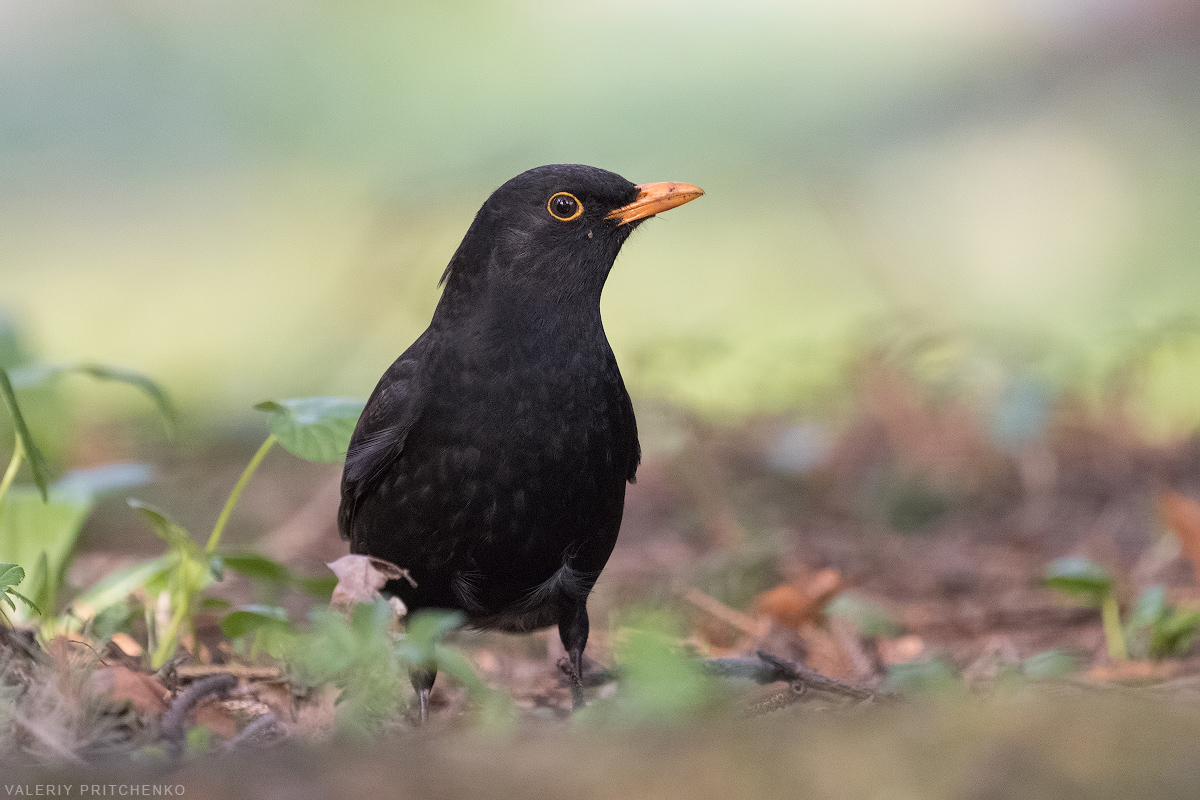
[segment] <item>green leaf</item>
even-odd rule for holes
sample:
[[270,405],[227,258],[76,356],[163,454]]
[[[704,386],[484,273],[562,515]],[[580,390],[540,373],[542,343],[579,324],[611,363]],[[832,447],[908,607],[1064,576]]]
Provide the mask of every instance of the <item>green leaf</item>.
[[48,501],[48,481],[49,469],[43,454],[34,441],[18,404],[9,374],[6,370],[0,368],[0,393],[9,409],[17,436],[25,453],[35,483],[43,500]]
[[892,691],[905,692],[915,691],[920,692],[944,690],[961,687],[961,684],[947,664],[939,660],[888,665],[887,687]]
[[14,596],[21,600],[35,612],[39,615],[43,614],[38,605],[28,598],[16,590],[10,587],[6,587],[4,590],[6,593]]
[[475,695],[488,692],[488,688],[476,673],[474,668],[463,652],[454,647],[437,647],[435,653],[435,662],[438,672],[451,676],[464,686],[468,691]]
[[14,320],[0,312],[0,369],[11,370],[29,361],[29,356],[22,343],[20,335]]
[[827,604],[824,611],[827,616],[844,618],[853,623],[862,636],[879,636],[889,638],[896,638],[904,634],[905,628],[891,618],[889,610],[883,605],[866,599],[852,592],[843,592]]
[[1067,651],[1055,649],[1038,653],[1028,657],[1022,663],[1022,673],[1031,678],[1058,678],[1067,676],[1075,670],[1075,660]]
[[255,605],[245,605],[223,617],[220,626],[222,631],[229,639],[234,639],[266,629],[288,629],[290,625],[285,609],[273,606]]
[[44,502],[38,492],[31,487],[14,487],[9,492],[0,521],[0,561],[27,565],[31,568],[23,590],[51,614],[55,603],[55,594],[85,522],[93,506],[90,500],[60,494],[52,488],[48,502]]
[[0,564],[0,589],[18,585],[24,580],[25,574],[24,569],[16,564],[6,563]]
[[118,570],[108,575],[72,601],[72,608],[78,616],[86,619],[124,600],[135,591],[162,577],[178,563],[179,556],[176,552],[165,555]]
[[270,430],[287,450],[306,460],[321,462],[337,462],[344,458],[356,424],[364,406],[363,402],[348,398],[322,397],[308,397],[280,401],[264,401],[255,407],[271,413]]
[[186,550],[196,547],[187,531],[157,509],[136,499],[130,498],[126,503],[132,508],[143,514],[150,522],[156,534],[173,546]]
[[[404,650],[413,664],[436,664],[435,647],[447,633],[461,625],[465,617],[459,612],[420,610],[408,617],[405,628]],[[381,600],[372,606],[361,604],[355,608],[355,614],[361,613],[359,609],[368,608],[387,607]]]
[[680,718],[712,701],[717,692],[713,680],[702,671],[698,662],[679,646],[677,637],[683,628],[676,619],[660,612],[636,612],[622,632],[614,657],[620,666],[621,678],[613,705],[617,715],[628,719],[661,721]]
[[332,596],[333,591],[337,584],[338,580],[335,576],[322,576],[320,577],[295,577],[295,584],[299,589],[307,594],[312,595],[316,597],[328,599]]
[[177,416],[173,404],[164,389],[157,383],[146,375],[130,369],[95,363],[76,363],[63,365],[31,365],[15,369],[11,372],[13,385],[23,388],[47,383],[69,373],[83,374],[99,380],[118,382],[131,386],[140,390],[152,400],[163,418],[169,433],[173,434],[176,426]]
[[1163,618],[1169,613],[1170,609],[1166,599],[1166,588],[1162,584],[1157,584],[1146,589],[1138,599],[1130,613],[1128,627],[1132,630],[1153,625]]
[[222,554],[221,558],[229,569],[254,579],[286,584],[291,582],[292,576],[289,570],[283,565],[265,556],[254,553],[236,553],[232,554]]
[[1047,587],[1075,596],[1079,596],[1091,601],[1097,603],[1113,590],[1113,580],[1105,568],[1092,560],[1082,557],[1068,557],[1055,560],[1047,567],[1042,583]]
[[139,463],[114,463],[86,469],[73,470],[64,475],[51,486],[51,497],[91,501],[103,495],[128,489],[147,484],[153,478],[153,469],[150,465]]
[[197,725],[187,730],[186,737],[185,751],[188,757],[195,757],[204,754],[210,749],[212,737],[210,729],[204,725]]
[[132,612],[130,606],[122,601],[111,605],[92,618],[90,632],[92,638],[99,641],[108,641],[117,632],[125,628],[129,621]]

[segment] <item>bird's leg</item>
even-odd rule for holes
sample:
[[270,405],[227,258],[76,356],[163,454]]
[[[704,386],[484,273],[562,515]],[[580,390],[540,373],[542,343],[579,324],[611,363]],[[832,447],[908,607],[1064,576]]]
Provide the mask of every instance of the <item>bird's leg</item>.
[[583,655],[589,632],[589,620],[587,615],[586,597],[569,605],[559,624],[560,637],[569,658],[562,666],[571,683],[573,710],[578,710],[584,707],[583,678]]
[[419,707],[419,722],[423,724],[428,721],[430,693],[436,677],[436,668],[427,669],[413,668],[410,671],[410,679],[418,697]]

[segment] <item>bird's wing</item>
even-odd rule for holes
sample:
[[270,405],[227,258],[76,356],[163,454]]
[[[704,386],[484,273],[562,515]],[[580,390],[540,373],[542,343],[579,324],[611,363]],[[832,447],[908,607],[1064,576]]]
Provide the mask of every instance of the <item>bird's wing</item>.
[[424,408],[424,395],[420,385],[420,368],[427,345],[424,335],[392,364],[382,377],[368,401],[359,420],[349,446],[341,484],[341,502],[338,514],[338,527],[342,538],[353,541],[353,525],[356,510],[363,496],[376,487],[380,478],[401,453],[407,436]]

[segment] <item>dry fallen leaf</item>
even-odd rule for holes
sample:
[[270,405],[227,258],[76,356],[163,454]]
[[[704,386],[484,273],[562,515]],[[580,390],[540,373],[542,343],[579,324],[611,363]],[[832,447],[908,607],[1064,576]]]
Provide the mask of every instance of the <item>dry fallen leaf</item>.
[[[416,586],[408,571],[384,560],[370,556],[358,555],[347,555],[327,564],[338,579],[331,598],[331,604],[337,606],[349,606],[360,603],[371,603],[381,596],[380,591],[389,580],[405,580]],[[402,601],[394,597],[388,600],[399,617],[407,613]]]
[[811,623],[807,623],[800,628],[799,634],[804,643],[807,653],[805,661],[807,666],[826,676],[840,680],[854,680],[856,676],[856,669],[852,658],[833,634]]
[[753,606],[756,615],[769,618],[784,627],[795,629],[805,620],[808,607],[807,598],[795,586],[784,584],[764,592],[756,597]]
[[140,714],[162,714],[168,709],[170,694],[156,676],[135,671],[124,666],[117,665],[95,669],[90,679],[96,690],[115,702],[129,701]]
[[117,632],[110,637],[112,643],[128,656],[136,658],[142,655],[143,649],[137,641],[127,633],[123,632]]
[[1184,495],[1170,491],[1159,492],[1158,501],[1161,513],[1168,526],[1175,534],[1180,541],[1183,553],[1191,563],[1198,580],[1200,582],[1200,504]]
[[195,723],[206,727],[213,733],[227,740],[232,739],[238,733],[238,719],[236,707],[232,707],[227,703],[217,701],[210,699],[195,709]]
[[796,629],[806,622],[815,620],[823,608],[843,587],[839,573],[832,569],[822,569],[806,579],[802,585],[783,584],[760,594],[754,601],[754,611],[756,615],[769,618],[787,628]]

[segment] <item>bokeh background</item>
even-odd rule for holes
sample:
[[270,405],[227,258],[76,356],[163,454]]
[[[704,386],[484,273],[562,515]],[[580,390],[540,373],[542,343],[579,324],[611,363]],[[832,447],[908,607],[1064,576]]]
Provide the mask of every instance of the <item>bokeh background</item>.
[[[386,365],[424,328],[437,297],[436,280],[482,199],[507,177],[544,162],[583,162],[612,169],[635,181],[682,180],[702,185],[707,197],[640,230],[618,262],[603,299],[608,334],[638,401],[665,400],[722,422],[774,411],[821,420],[837,415],[863,352],[899,352],[927,379],[991,402],[1009,396],[1100,395],[1118,380],[1137,419],[1159,435],[1185,433],[1200,419],[1200,14],[1190,0],[743,0],[376,2],[176,0],[1,0],[0,5],[0,304],[39,360],[100,360],[144,370],[172,390],[191,423],[245,417],[262,398],[324,393],[365,397]],[[128,391],[86,388],[81,415],[145,411]]]
[[[827,796],[1029,797],[1020,780],[1044,780],[1055,798],[1095,785],[1117,796],[1164,796],[1194,786],[1196,698],[1200,696],[1200,133],[1200,2],[1173,0],[0,0],[0,366],[97,361],[135,369],[161,382],[179,406],[179,437],[168,441],[149,401],[130,388],[76,377],[18,392],[56,479],[72,469],[136,462],[59,524],[63,581],[52,612],[114,570],[162,554],[163,546],[124,498],[154,502],[199,538],[211,525],[268,427],[255,402],[310,395],[366,397],[387,365],[425,328],[438,296],[437,280],[481,202],[501,182],[537,164],[583,161],[639,181],[680,180],[701,185],[708,195],[640,228],[618,260],[602,301],[607,330],[637,407],[644,457],[613,556],[590,599],[589,657],[600,667],[621,663],[632,609],[666,610],[686,646],[705,656],[774,654],[859,686],[939,685],[985,697],[1008,675],[1039,681],[1053,669],[1088,688],[1148,680],[1178,714],[1077,716],[1034,698],[997,723],[940,724],[922,711],[790,724],[794,739],[747,727],[668,771],[659,752],[625,737],[593,749],[549,726],[569,714],[557,635],[453,634],[487,683],[512,698],[524,723],[548,725],[517,758],[421,736],[369,767],[287,773],[350,774],[377,795],[381,764],[432,771],[428,786],[484,773],[458,770],[451,754],[515,774],[536,768],[539,792],[603,772],[646,794],[667,783],[682,796],[770,774],[760,759],[826,775],[811,785],[852,787]],[[341,465],[306,463],[276,447],[247,486],[221,546],[274,557],[298,574],[317,576],[347,549],[334,532]],[[1131,662],[1115,655],[1096,608],[1068,605],[1042,582],[1063,556],[1087,556],[1128,623]],[[190,658],[239,659],[219,625],[219,602],[200,612]],[[470,697],[440,678],[434,716],[449,728],[469,720]],[[212,600],[264,602],[262,587],[232,576],[211,588]],[[676,683],[670,671],[642,697],[657,723]],[[1169,789],[1131,791],[1108,774],[1153,771]],[[316,599],[270,595],[299,626]],[[42,509],[23,470],[10,497]],[[9,458],[9,416],[0,410],[0,460]],[[1129,746],[1129,731],[1162,737],[1163,745]],[[150,641],[134,613],[124,638]],[[228,797],[245,791],[240,772],[230,771]]]

